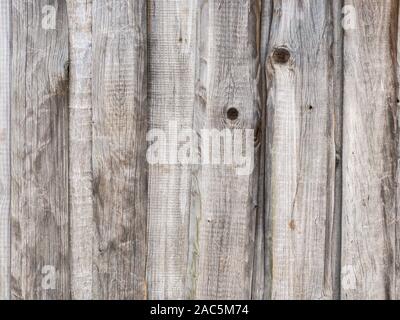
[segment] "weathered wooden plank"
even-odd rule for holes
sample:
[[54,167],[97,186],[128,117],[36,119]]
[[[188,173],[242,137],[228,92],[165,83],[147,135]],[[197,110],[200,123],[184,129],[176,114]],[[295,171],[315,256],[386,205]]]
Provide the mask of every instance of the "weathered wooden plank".
[[271,299],[329,299],[333,298],[335,269],[332,257],[336,238],[333,234],[334,212],[335,166],[335,122],[334,115],[338,97],[333,83],[334,65],[332,45],[334,41],[332,2],[308,0],[304,1],[278,0],[273,2],[274,9],[269,48],[269,57],[267,65],[267,115],[268,121],[267,136],[268,170],[266,179],[269,179],[266,194],[269,198],[267,208],[268,225],[267,229],[272,263]]
[[94,229],[93,218],[92,161],[92,57],[92,0],[67,0],[68,9],[70,56],[70,83],[69,124],[69,165],[70,211],[71,271],[71,293],[73,299],[92,299],[92,263],[93,233]]
[[194,61],[194,47],[196,43],[196,16],[197,0],[149,1],[149,91],[150,125],[152,133],[149,137],[149,142],[153,148],[158,139],[165,137],[171,141],[159,144],[159,155],[171,151],[171,158],[151,160],[149,172],[148,252],[147,272],[149,299],[181,299],[185,297],[190,286],[191,280],[186,281],[187,270],[191,264],[188,254],[189,246],[189,222],[191,167],[180,163],[175,159],[176,153],[176,147],[174,142],[185,128],[192,129],[195,84],[194,79],[195,66]]
[[269,196],[270,192],[267,188],[268,186],[266,173],[270,164],[270,158],[266,152],[267,148],[267,140],[266,131],[267,127],[266,106],[266,71],[265,67],[267,60],[268,46],[273,9],[273,2],[269,0],[261,0],[260,43],[259,41],[260,63],[260,88],[261,110],[261,124],[259,128],[259,133],[261,142],[259,158],[258,177],[258,189],[257,194],[258,200],[256,226],[256,230],[253,271],[252,299],[260,300],[270,297],[271,277],[271,256],[270,251],[272,247],[268,245],[269,239],[265,236],[270,233],[266,230],[266,224],[267,218],[265,214]]
[[11,39],[11,19],[10,12],[11,4],[10,0],[0,1],[0,300],[10,299],[10,243],[9,239],[10,235],[9,231],[10,197],[10,87],[10,58],[11,47],[10,43]]
[[95,234],[95,245],[93,251],[94,268],[93,281],[93,296],[98,299],[144,299],[146,295],[145,270],[146,260],[147,180],[146,143],[148,109],[147,104],[147,53],[146,0],[114,1],[94,1],[93,6],[93,177]]
[[333,74],[330,80],[333,88],[331,97],[334,107],[334,117],[335,165],[335,177],[334,200],[334,214],[330,230],[331,234],[329,235],[332,248],[330,251],[331,256],[330,261],[332,267],[330,275],[332,283],[332,298],[336,300],[340,300],[341,254],[341,229],[342,207],[342,153],[343,141],[342,137],[343,127],[343,30],[345,26],[342,15],[344,2],[343,0],[336,0],[331,2],[331,7],[333,18],[332,24],[333,28],[333,40],[331,52]]
[[358,1],[346,0],[345,4],[355,8],[356,23],[354,30],[345,30],[344,45],[344,91],[343,124],[343,199],[342,248],[342,299],[391,299],[395,297],[396,285],[395,252],[397,211],[396,204],[396,180],[398,139],[396,82],[397,34],[398,2],[394,0],[382,1],[372,0]]
[[[201,36],[198,64],[198,98],[200,102],[195,111],[195,127],[200,139],[200,167],[197,174],[198,194],[192,196],[192,210],[196,210],[198,265],[194,275],[196,279],[193,290],[197,299],[249,299],[251,295],[257,196],[257,180],[254,168],[254,160],[257,156],[260,143],[254,136],[260,121],[259,73],[260,1],[255,1],[207,2],[203,7],[203,21],[207,21],[206,30],[201,29]],[[207,145],[207,141],[211,141],[211,146]]]
[[[397,88],[396,86],[397,92],[397,98],[396,100],[398,108],[400,107],[400,95],[399,97],[400,89],[400,32],[398,29],[397,34]],[[397,145],[397,179],[396,177],[397,186],[396,203],[397,211],[400,207],[400,186],[399,188],[400,180],[400,157],[399,159],[400,151],[400,144],[398,140]],[[394,263],[395,273],[395,287],[396,289],[394,299],[400,300],[400,259],[395,259]],[[397,231],[400,230],[400,219],[396,219],[396,235],[395,233],[396,241],[396,246],[395,248],[396,252],[396,256],[400,256],[400,232]],[[400,24],[400,4],[398,10],[398,23],[397,27],[399,28]],[[400,117],[397,115],[397,128],[400,128]],[[399,139],[398,135],[396,139]]]
[[17,0],[12,2],[12,53],[12,63],[11,158],[12,168],[11,191],[11,292],[13,299],[66,299],[70,297],[68,219],[68,70],[68,30],[66,4],[64,0],[41,0],[33,1]]

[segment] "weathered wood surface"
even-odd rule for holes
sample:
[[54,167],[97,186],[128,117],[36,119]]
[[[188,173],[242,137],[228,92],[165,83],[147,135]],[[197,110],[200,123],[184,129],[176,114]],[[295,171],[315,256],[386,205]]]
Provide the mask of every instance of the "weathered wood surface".
[[392,299],[396,297],[396,283],[398,276],[398,261],[396,252],[398,233],[396,226],[398,222],[397,191],[398,133],[397,76],[397,37],[398,1],[352,1],[347,0],[346,4],[354,6],[357,18],[356,28],[345,32],[344,43],[343,161],[343,174],[342,273],[342,299]]
[[[192,128],[195,84],[194,79],[195,66],[194,61],[194,47],[196,39],[196,0],[168,0],[166,1],[150,1],[148,11],[149,86],[148,90],[150,119],[149,128],[153,132],[149,136],[149,144],[153,144],[153,135],[160,133],[165,133],[167,138],[175,142],[178,138],[178,133],[185,128]],[[191,170],[189,166],[177,163],[174,158],[175,143],[167,144],[160,144],[160,153],[171,151],[171,157],[150,164],[149,173],[149,195],[155,195],[149,197],[148,228],[147,285],[150,299],[180,299],[185,298],[186,290],[186,275],[187,269],[190,264],[188,255],[189,245],[189,218]]]
[[147,45],[146,0],[132,0],[130,1],[95,1],[93,9],[93,150],[92,158],[95,238],[93,252],[93,293],[95,298],[106,299],[146,299],[147,289],[145,280],[146,262],[147,182],[146,140],[148,111],[147,100]]
[[69,181],[70,220],[71,274],[71,294],[73,299],[89,299],[93,297],[92,288],[92,269],[93,259],[92,252],[94,232],[93,212],[92,163],[92,43],[92,0],[67,0],[68,10],[70,55],[69,68],[70,72],[69,99]]
[[10,75],[11,39],[10,24],[11,26],[11,8],[9,0],[0,1],[0,300],[8,299],[10,291],[10,267],[9,262],[10,258],[9,241],[9,223],[10,201],[10,109]]
[[[11,291],[12,299],[70,299],[70,277],[68,189],[68,23],[65,1],[50,1],[46,0],[34,1],[12,0],[12,54],[11,145]],[[48,20],[43,17],[42,12],[46,5],[45,15],[50,15]]]
[[[1,0],[0,11],[0,299],[399,299],[399,258],[398,183],[399,133],[398,114],[399,96],[399,0],[301,0],[246,0],[242,1],[174,0]],[[247,146],[244,131],[240,140],[233,133],[239,129],[255,131]],[[243,173],[243,163],[236,163],[247,154],[254,158],[248,171]],[[222,144],[210,154],[204,145],[207,140]],[[231,135],[234,146],[225,149]]]
[[267,116],[268,120],[267,135],[269,139],[267,149],[267,159],[269,170],[267,174],[267,190],[268,204],[266,216],[268,217],[266,233],[270,240],[267,245],[271,247],[271,299],[332,299],[337,285],[336,280],[333,253],[337,239],[333,231],[334,218],[335,164],[335,108],[341,92],[335,90],[333,73],[335,60],[332,59],[335,42],[334,35],[334,16],[332,4],[325,1],[283,1],[273,1],[274,10],[269,41],[269,55],[267,63]]
[[[258,1],[244,2],[204,2],[199,14],[201,27],[199,55],[197,61],[199,69],[197,83],[200,104],[196,105],[194,119],[200,123],[193,124],[198,128],[205,129],[211,136],[216,129],[223,137],[221,146],[223,150],[214,164],[215,144],[208,150],[201,150],[201,166],[194,182],[198,183],[198,194],[192,196],[192,202],[198,202],[191,207],[196,213],[195,220],[197,232],[198,264],[192,276],[196,278],[194,285],[195,298],[204,299],[250,299],[254,250],[254,234],[257,200],[257,180],[254,171],[254,158],[261,142],[253,136],[259,125],[260,116],[259,73],[259,42],[260,7]],[[209,146],[203,144],[208,137],[203,133],[200,140],[200,149]],[[253,130],[249,138],[242,130]],[[235,109],[238,114],[234,117],[231,116]],[[207,156],[213,158],[210,162],[206,161]],[[234,147],[229,145],[231,138]],[[243,154],[245,161],[241,162]],[[234,159],[228,161],[229,156]]]

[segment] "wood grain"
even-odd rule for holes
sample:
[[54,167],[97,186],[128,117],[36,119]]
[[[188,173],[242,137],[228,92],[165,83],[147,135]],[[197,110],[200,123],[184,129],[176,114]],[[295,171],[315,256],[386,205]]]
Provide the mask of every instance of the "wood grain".
[[345,0],[345,4],[355,7],[357,22],[354,30],[346,30],[344,40],[344,79],[343,132],[343,188],[342,259],[342,299],[394,299],[396,290],[396,231],[397,212],[396,199],[396,176],[398,155],[397,94],[396,86],[398,1],[376,1],[372,0],[358,1]]
[[332,57],[335,53],[332,47],[334,43],[333,15],[331,3],[323,1],[293,1],[279,0],[273,2],[273,12],[267,69],[267,116],[268,120],[267,135],[267,179],[266,195],[269,203],[266,208],[268,246],[270,246],[272,274],[270,294],[272,299],[332,299],[335,289],[335,267],[332,256],[337,238],[332,231],[335,218],[334,192],[335,188],[335,108],[341,96],[333,84],[335,61]]
[[[13,1],[12,16],[12,98],[11,121],[11,161],[12,165],[11,198],[11,291],[12,299],[70,299],[69,244],[68,194],[68,67],[68,26],[66,4],[64,0],[52,1],[48,0],[26,1]],[[55,30],[43,20],[43,6],[52,6],[56,11]],[[47,276],[51,277],[54,270],[54,284]]]
[[[165,1],[150,1],[148,10],[149,28],[148,32],[149,42],[149,90],[150,130],[162,130],[173,142],[182,129],[191,129],[193,121],[194,95],[194,74],[195,70],[194,59],[194,47],[196,43],[196,0],[167,0]],[[148,253],[147,274],[149,299],[184,299],[191,281],[187,277],[187,269],[191,265],[188,253],[189,247],[190,184],[191,178],[191,170],[190,166],[177,163],[155,163],[150,165],[149,172],[149,185],[148,240]],[[161,148],[161,152],[173,149],[175,144],[166,142]]]
[[[202,28],[200,54],[197,61],[199,70],[198,88],[201,102],[195,109],[196,128],[214,130],[224,134],[225,129],[225,139],[222,145],[224,149],[216,163],[206,163],[204,155],[210,153],[203,144],[205,137],[201,135],[200,143],[201,163],[196,180],[199,192],[192,198],[192,202],[197,201],[198,205],[191,205],[197,212],[196,219],[198,234],[198,265],[194,290],[196,299],[249,299],[251,295],[257,198],[257,180],[254,169],[254,158],[258,159],[260,141],[254,137],[260,118],[259,73],[259,50],[260,5],[259,1],[244,1],[240,2],[226,1],[224,2],[209,2],[204,6],[202,15],[206,22],[206,31]],[[246,148],[245,153],[249,166],[247,171],[243,169],[243,164],[228,162],[222,159],[239,148]],[[233,136],[235,129],[245,140],[245,130],[250,130],[252,134],[249,145],[244,146],[237,136]],[[232,136],[233,148],[227,149],[227,136]],[[237,119],[231,117],[232,110],[237,113]],[[245,151],[240,149],[240,156]],[[237,169],[242,168],[243,174]],[[213,149],[211,157],[215,156]]]
[[147,182],[146,140],[148,111],[147,102],[147,45],[146,0],[114,1],[94,1],[93,7],[93,156],[92,154],[95,233],[95,244],[93,250],[93,293],[95,299],[146,299],[147,291],[145,279],[146,262]]
[[0,2],[0,300],[8,299],[10,295],[10,243],[9,239],[10,235],[10,221],[9,217],[10,213],[10,120],[10,69],[11,47],[10,43],[11,39],[11,1],[8,0]]
[[267,229],[266,221],[269,221],[265,214],[270,192],[268,182],[269,180],[266,174],[269,170],[271,159],[266,152],[267,148],[267,128],[272,124],[267,124],[268,120],[267,117],[266,84],[266,67],[271,27],[273,8],[273,1],[267,0],[261,0],[260,41],[259,41],[260,65],[260,82],[261,124],[259,128],[260,150],[258,162],[259,167],[254,168],[258,174],[258,189],[257,193],[258,203],[257,209],[255,243],[253,269],[252,299],[261,300],[266,299],[270,297],[271,285],[271,252],[272,246],[268,245],[270,240],[267,236],[270,235]]
[[69,185],[70,193],[69,197],[70,213],[71,269],[71,293],[73,299],[89,299],[93,298],[92,289],[92,271],[93,259],[92,254],[94,230],[93,212],[92,163],[92,40],[92,0],[68,0],[69,39],[70,53],[70,59],[69,66],[70,70],[69,113]]

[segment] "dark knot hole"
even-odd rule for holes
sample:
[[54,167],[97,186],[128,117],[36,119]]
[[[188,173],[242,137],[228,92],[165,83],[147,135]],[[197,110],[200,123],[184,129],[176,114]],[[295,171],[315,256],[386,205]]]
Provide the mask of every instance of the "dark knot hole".
[[227,116],[229,120],[234,120],[238,119],[239,113],[237,109],[235,108],[229,108],[227,112]]
[[290,58],[291,55],[288,49],[284,48],[277,48],[275,49],[274,49],[272,57],[275,63],[282,64],[284,64],[288,62]]

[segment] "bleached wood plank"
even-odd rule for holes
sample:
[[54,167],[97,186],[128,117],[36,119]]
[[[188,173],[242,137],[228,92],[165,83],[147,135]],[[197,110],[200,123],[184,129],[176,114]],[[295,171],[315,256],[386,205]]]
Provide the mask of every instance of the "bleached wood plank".
[[333,31],[333,40],[330,58],[332,59],[333,67],[333,74],[331,78],[333,89],[331,93],[331,98],[334,105],[334,130],[335,152],[335,171],[334,204],[334,214],[329,236],[332,247],[330,254],[331,271],[329,275],[332,282],[332,299],[340,300],[341,274],[341,236],[342,202],[342,169],[343,137],[342,138],[343,128],[343,34],[344,26],[343,13],[344,0],[336,0],[331,2],[331,7],[333,19],[332,23]]
[[[177,139],[177,134],[184,128],[192,128],[194,99],[194,74],[195,70],[194,57],[194,47],[196,43],[196,16],[197,0],[149,1],[149,88],[150,130],[159,129],[173,139]],[[151,164],[149,170],[148,254],[147,261],[147,270],[149,299],[181,299],[187,296],[191,286],[191,280],[186,278],[187,270],[191,264],[188,254],[189,246],[189,220],[191,167],[171,161],[174,163]],[[173,143],[167,143],[161,148],[161,152],[174,149]],[[176,126],[177,132],[168,130]]]
[[394,299],[396,290],[396,223],[397,219],[396,196],[396,180],[398,137],[397,114],[396,77],[398,1],[391,0],[385,1],[370,0],[360,1],[346,0],[344,4],[355,7],[356,21],[355,30],[345,30],[344,46],[343,168],[342,279],[342,299]]
[[[196,280],[193,290],[197,299],[249,299],[251,295],[257,198],[257,179],[254,170],[254,158],[258,159],[259,140],[254,138],[254,133],[259,125],[260,116],[259,77],[260,5],[259,1],[231,1],[219,2],[215,1],[204,6],[202,15],[206,30],[201,29],[200,54],[198,61],[199,104],[195,110],[196,131],[204,129],[221,131],[228,130],[222,145],[227,146],[227,136],[232,135],[233,144],[230,149],[222,152],[222,157],[240,149],[240,155],[247,156],[246,163],[250,166],[245,170],[245,164],[237,163],[238,158],[233,154],[233,164],[219,157],[216,164],[205,164],[205,156],[210,150],[204,150],[204,134],[200,138],[201,162],[196,180],[198,184],[198,194],[192,197],[192,204],[195,200],[198,205],[192,205],[192,210],[196,210],[198,263],[194,276]],[[246,141],[246,129],[251,131],[250,140]],[[243,145],[237,135],[233,136],[235,130],[241,134]],[[211,156],[216,156],[213,150]]]
[[8,0],[0,1],[0,300],[10,299],[10,243],[9,239],[10,235],[9,231],[10,227],[10,142],[10,96],[11,80],[10,76],[11,28],[10,29],[11,21],[11,2]]
[[66,299],[70,297],[69,256],[68,178],[68,27],[66,5],[65,1],[40,0],[34,1],[14,0],[12,10],[12,65],[11,154],[12,171],[11,190],[11,291],[12,299]]
[[92,262],[93,233],[94,229],[93,218],[92,162],[92,32],[92,0],[67,0],[68,7],[70,58],[69,133],[69,180],[70,194],[69,199],[70,203],[71,279],[71,293],[73,299],[92,299]]
[[96,0],[93,4],[93,177],[95,234],[95,244],[93,250],[93,294],[95,299],[146,299],[147,290],[145,280],[146,251],[147,189],[146,139],[148,110],[147,101],[147,47],[146,0],[109,1]]
[[337,239],[333,234],[334,215],[335,163],[335,121],[334,117],[337,95],[333,82],[334,62],[331,57],[334,53],[332,47],[334,40],[332,7],[330,2],[309,0],[305,1],[278,0],[273,2],[274,9],[269,47],[269,58],[267,66],[267,118],[269,119],[267,149],[270,158],[267,176],[270,180],[268,185],[267,228],[271,257],[272,276],[271,291],[271,299],[332,299],[334,292],[334,278],[335,268],[332,255]]
[[259,48],[260,56],[260,88],[261,110],[261,123],[258,133],[261,141],[258,172],[258,188],[257,195],[258,199],[255,242],[253,272],[252,299],[259,300],[270,298],[271,282],[271,269],[270,265],[271,261],[271,257],[270,250],[273,248],[269,245],[268,232],[266,225],[267,218],[265,214],[270,192],[267,188],[269,179],[266,175],[267,169],[270,165],[270,156],[266,153],[267,147],[267,138],[266,133],[267,129],[266,104],[266,70],[265,66],[267,61],[268,46],[273,9],[273,1],[267,0],[260,0],[261,7],[260,36]]

